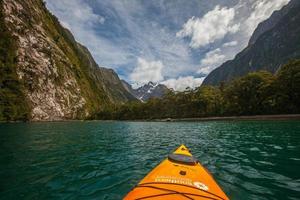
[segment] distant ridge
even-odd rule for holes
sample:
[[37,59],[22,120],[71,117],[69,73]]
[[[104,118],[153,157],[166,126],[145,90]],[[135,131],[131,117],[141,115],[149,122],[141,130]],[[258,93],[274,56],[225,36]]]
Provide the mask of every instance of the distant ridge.
[[127,90],[128,91],[138,99],[143,102],[148,100],[151,98],[161,98],[171,89],[168,89],[165,85],[157,83],[150,82],[136,89],[133,89],[131,85],[126,82],[127,81],[122,80],[124,86]]

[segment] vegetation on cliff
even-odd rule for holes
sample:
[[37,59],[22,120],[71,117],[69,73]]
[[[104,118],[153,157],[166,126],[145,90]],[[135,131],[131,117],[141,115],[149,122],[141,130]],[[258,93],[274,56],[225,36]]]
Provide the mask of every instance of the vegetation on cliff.
[[[0,75],[0,121],[7,120],[25,120],[29,118],[30,112],[29,106],[24,94],[24,89],[22,85],[17,76],[16,69],[16,47],[15,38],[12,37],[4,23],[4,19],[3,10],[1,6],[0,11]],[[0,5],[2,2],[0,0]]]
[[245,115],[274,114],[285,114],[300,113],[300,60],[290,61],[290,62],[282,67],[275,75],[265,71],[261,71],[250,73],[242,77],[235,79],[228,83],[222,83],[217,86],[202,86],[193,90],[175,93],[171,92],[162,99],[150,99],[147,103],[133,102],[103,110],[93,117],[96,119],[151,119],[176,118],[188,118],[199,117]]
[[111,104],[116,104],[124,102],[135,99],[131,94],[127,92],[123,86],[121,81],[118,76],[113,70],[100,67],[97,64],[87,48],[77,42],[70,31],[66,29],[60,24],[59,20],[46,9],[45,4],[41,7],[46,15],[44,24],[48,32],[59,48],[64,50],[66,56],[74,67],[72,70],[75,75],[76,80],[79,84],[82,94],[86,101],[86,105],[90,113],[98,112],[97,111]]
[[31,120],[37,121],[44,120],[51,121],[55,120],[84,119],[104,108],[116,104],[121,104],[129,100],[135,99],[123,86],[121,81],[118,76],[113,70],[99,67],[86,47],[78,43],[70,32],[61,25],[57,18],[48,11],[43,1],[39,0],[24,1],[22,0],[0,0],[1,15],[0,18],[0,84],[1,88],[0,93],[0,121]]

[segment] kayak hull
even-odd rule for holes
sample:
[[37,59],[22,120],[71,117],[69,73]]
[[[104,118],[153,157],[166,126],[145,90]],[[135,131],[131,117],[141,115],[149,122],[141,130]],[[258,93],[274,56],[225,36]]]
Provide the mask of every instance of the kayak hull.
[[[158,200],[162,199],[166,200],[170,199],[174,200],[181,199],[205,199],[228,200],[228,198],[207,170],[198,162],[194,159],[188,149],[183,144],[173,153],[177,156],[170,156],[162,162],[155,168],[131,191],[127,195],[123,200],[142,199],[151,199]],[[183,158],[179,157],[182,155]]]

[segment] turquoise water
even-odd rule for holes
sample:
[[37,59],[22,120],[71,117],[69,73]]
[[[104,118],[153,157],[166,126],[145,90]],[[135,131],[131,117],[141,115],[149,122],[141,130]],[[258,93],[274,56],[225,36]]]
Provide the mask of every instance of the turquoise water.
[[290,199],[300,199],[300,121],[243,121],[241,122],[123,122],[77,122],[0,124],[0,199],[120,199],[171,151],[182,143],[187,145],[204,166],[208,168],[217,181],[232,200],[269,199],[277,200]]

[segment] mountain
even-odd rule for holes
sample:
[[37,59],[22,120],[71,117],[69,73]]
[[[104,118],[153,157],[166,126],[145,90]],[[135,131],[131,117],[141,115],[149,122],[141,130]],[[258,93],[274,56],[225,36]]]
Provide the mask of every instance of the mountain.
[[122,103],[135,98],[124,88],[122,83],[118,76],[113,70],[99,67],[94,60],[87,48],[77,42],[74,38],[71,32],[61,26],[57,18],[50,13],[46,8],[45,3],[41,0],[0,0],[0,70],[1,74],[0,81],[0,120],[53,120],[76,119],[83,119],[88,117],[94,113],[112,104]]
[[157,83],[150,82],[136,89],[133,89],[131,85],[126,82],[127,81],[122,80],[124,86],[127,90],[129,92],[133,95],[138,99],[144,102],[150,99],[151,98],[161,98],[171,89],[168,89],[165,85]]
[[142,101],[146,101],[150,99],[151,98],[160,98],[164,96],[169,90],[165,85],[157,83],[149,82],[149,83],[142,86],[136,89],[135,90],[135,96]]
[[222,82],[226,82],[254,71],[265,70],[275,73],[280,67],[291,59],[300,58],[300,0],[292,0],[280,10],[273,13],[270,18],[258,25],[251,38],[247,47],[232,60],[226,62],[214,70],[207,76],[203,82],[203,85],[216,85]]
[[286,14],[288,14],[289,11],[297,6],[298,3],[299,5],[299,1],[295,0],[292,0],[290,3],[285,6],[280,10],[278,10],[274,11],[272,15],[266,20],[260,23],[255,30],[252,35],[249,41],[249,45],[250,45],[254,44],[259,37],[260,36],[264,33],[268,31],[274,27]]

